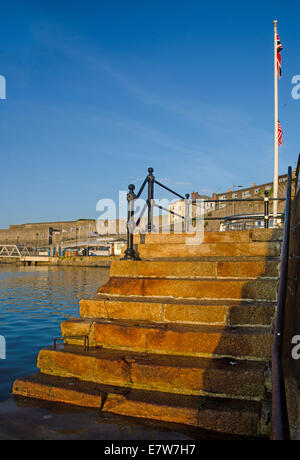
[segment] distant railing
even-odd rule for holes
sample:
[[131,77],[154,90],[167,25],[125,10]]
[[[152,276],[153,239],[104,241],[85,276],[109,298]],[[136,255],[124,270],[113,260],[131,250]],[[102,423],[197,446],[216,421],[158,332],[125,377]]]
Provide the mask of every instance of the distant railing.
[[[270,198],[268,190],[264,192],[264,198],[244,198],[240,199],[236,198],[230,199],[215,199],[199,200],[202,205],[208,203],[216,203],[223,204],[230,203],[251,202],[264,203],[264,211],[263,215],[254,214],[250,214],[239,216],[223,216],[211,217],[206,215],[201,217],[191,217],[189,208],[198,206],[197,201],[190,200],[190,194],[186,194],[185,197],[155,179],[153,172],[153,168],[149,168],[148,173],[138,193],[135,195],[135,184],[129,184],[129,191],[127,195],[128,207],[127,230],[127,250],[126,248],[124,259],[130,259],[137,260],[138,256],[134,248],[133,242],[135,229],[140,225],[143,216],[148,210],[147,232],[152,233],[154,229],[153,220],[153,214],[154,208],[164,211],[182,220],[184,231],[189,232],[191,222],[196,221],[222,221],[227,222],[234,219],[253,221],[257,221],[263,219],[264,223],[264,228],[269,228],[271,218],[278,219],[282,218],[284,214],[279,214],[275,216],[270,213],[270,201],[285,201],[285,198]],[[184,215],[179,214],[156,203],[154,199],[154,184],[176,196],[185,202]],[[135,201],[140,198],[147,185],[147,200],[136,222],[134,221],[135,209]]]
[[20,258],[34,255],[34,249],[31,247],[22,246],[18,245],[8,245],[4,244],[6,245],[0,245],[0,257],[5,258]]
[[[240,230],[240,231],[253,229],[254,228],[264,228],[270,227],[274,226],[275,222],[274,216],[271,214],[248,214],[244,215],[229,216],[223,219],[223,223],[220,227],[220,231],[227,231]],[[270,217],[266,224],[266,216]],[[280,216],[276,216],[281,218],[284,216],[280,214]],[[273,222],[271,221],[273,217]]]

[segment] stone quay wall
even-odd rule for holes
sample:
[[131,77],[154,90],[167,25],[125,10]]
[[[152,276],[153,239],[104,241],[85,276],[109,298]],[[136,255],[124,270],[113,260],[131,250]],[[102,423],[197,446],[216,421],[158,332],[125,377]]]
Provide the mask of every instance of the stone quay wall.
[[49,244],[50,228],[54,228],[54,231],[63,232],[59,235],[53,234],[53,243],[63,240],[73,240],[81,238],[87,239],[88,231],[95,232],[96,230],[96,224],[95,220],[82,220],[80,219],[76,221],[50,222],[44,223],[32,223],[17,225],[12,225],[7,229],[0,229],[0,244],[17,245],[21,245],[37,247],[48,246]]

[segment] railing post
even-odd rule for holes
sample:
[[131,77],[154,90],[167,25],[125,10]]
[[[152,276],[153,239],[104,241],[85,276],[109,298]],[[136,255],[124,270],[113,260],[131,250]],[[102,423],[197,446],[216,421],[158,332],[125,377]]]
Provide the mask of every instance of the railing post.
[[185,202],[185,212],[184,229],[187,234],[189,232],[190,220],[189,210],[190,206],[190,194],[186,194],[185,197],[186,197]]
[[137,257],[138,258],[133,246],[133,236],[134,228],[133,224],[134,210],[134,204],[136,197],[135,192],[134,194],[135,186],[131,183],[128,188],[129,188],[129,191],[127,195],[128,207],[127,230],[127,249],[125,252],[124,260],[137,260]]
[[154,184],[155,178],[153,175],[153,168],[149,168],[148,171],[148,198],[147,202],[148,206],[148,233],[151,233],[153,229],[153,209],[154,189]]
[[269,227],[269,193],[270,192],[266,191],[264,193],[265,196],[264,201],[264,226],[267,230]]

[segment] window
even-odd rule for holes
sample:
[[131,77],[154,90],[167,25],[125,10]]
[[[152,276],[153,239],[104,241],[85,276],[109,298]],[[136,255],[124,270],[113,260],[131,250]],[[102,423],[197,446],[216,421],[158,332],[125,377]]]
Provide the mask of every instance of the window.
[[245,198],[246,198],[251,196],[251,194],[250,190],[246,190],[248,191],[243,192],[242,197]]
[[[226,207],[226,204],[225,203],[223,204],[220,203],[219,205],[219,209],[222,209]],[[226,198],[226,197],[224,194],[222,197],[221,195],[219,199],[221,200],[225,200]]]
[[260,188],[256,188],[258,189],[255,189],[255,193],[256,195],[260,193],[261,189]]

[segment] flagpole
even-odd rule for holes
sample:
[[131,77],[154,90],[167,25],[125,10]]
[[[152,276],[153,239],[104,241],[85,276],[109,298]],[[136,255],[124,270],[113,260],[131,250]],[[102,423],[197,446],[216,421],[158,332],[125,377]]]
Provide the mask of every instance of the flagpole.
[[275,221],[274,223],[277,223],[278,207],[278,201],[276,201],[278,197],[278,148],[279,144],[278,139],[278,79],[277,56],[277,26],[278,22],[276,19],[274,22],[274,90],[275,102],[274,131],[274,174],[273,197],[275,200],[273,203],[273,213]]

